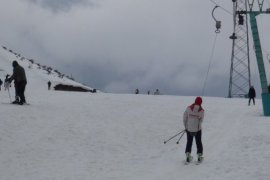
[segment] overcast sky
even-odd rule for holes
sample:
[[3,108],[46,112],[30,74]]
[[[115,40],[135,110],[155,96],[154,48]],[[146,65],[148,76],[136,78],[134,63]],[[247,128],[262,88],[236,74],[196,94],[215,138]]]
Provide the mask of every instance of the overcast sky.
[[[63,0],[0,0],[0,44],[22,54],[27,58],[32,58],[42,64],[54,67],[67,75],[71,75],[78,81],[105,92],[120,93],[133,93],[137,87],[143,94],[149,90],[153,91],[158,88],[164,94],[187,95],[201,95],[206,76],[215,37],[215,23],[210,13],[215,5],[212,1],[183,0]],[[228,38],[232,33],[233,29],[232,24],[232,1],[216,0],[215,2],[222,6],[227,12],[220,8],[215,11],[216,18],[222,21],[221,33],[217,34],[217,40],[207,81],[204,95],[225,97],[228,93],[232,41]],[[270,32],[269,17],[263,16],[258,20],[263,36],[262,44],[265,52],[270,52]],[[251,70],[254,84],[259,84],[258,71],[253,59]],[[265,6],[270,6],[269,0],[266,0]]]

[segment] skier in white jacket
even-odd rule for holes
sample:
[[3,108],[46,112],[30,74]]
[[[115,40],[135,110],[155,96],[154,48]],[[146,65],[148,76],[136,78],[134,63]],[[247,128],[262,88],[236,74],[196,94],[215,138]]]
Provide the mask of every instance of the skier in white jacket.
[[194,135],[195,137],[197,148],[198,162],[201,162],[203,159],[203,147],[201,139],[202,132],[201,127],[203,121],[204,115],[204,110],[201,105],[202,103],[202,98],[200,97],[196,97],[195,101],[192,105],[188,106],[183,116],[183,121],[187,136],[187,141],[185,153],[186,153],[186,161],[189,162],[192,160],[191,152],[193,140]]

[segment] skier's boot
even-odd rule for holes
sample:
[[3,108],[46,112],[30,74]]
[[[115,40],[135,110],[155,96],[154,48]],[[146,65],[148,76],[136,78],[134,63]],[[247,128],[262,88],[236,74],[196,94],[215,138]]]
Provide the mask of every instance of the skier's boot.
[[12,104],[19,104],[19,98],[16,97],[15,101],[12,102]]
[[188,151],[186,154],[186,163],[190,163],[191,162],[193,158]]
[[203,159],[202,153],[198,153],[198,163],[200,163],[204,160]]
[[19,101],[18,103],[19,105],[23,105],[25,103],[23,101]]

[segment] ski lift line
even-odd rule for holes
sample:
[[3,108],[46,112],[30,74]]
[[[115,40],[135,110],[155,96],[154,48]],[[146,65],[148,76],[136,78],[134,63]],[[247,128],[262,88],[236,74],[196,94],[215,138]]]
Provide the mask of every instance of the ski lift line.
[[218,6],[224,11],[231,15],[233,15],[233,13],[232,13],[228,10],[224,8],[217,3],[212,0],[210,0],[211,2],[217,6]]
[[214,13],[215,9],[219,7],[217,4],[212,11],[212,16],[215,21],[219,21],[215,18]]
[[264,5],[265,0],[256,0],[258,1],[258,5],[261,10],[262,10],[262,9]]
[[216,5],[212,11],[212,16],[214,20],[216,23],[216,28],[215,33],[220,33],[221,23],[221,21],[219,21],[215,18],[214,13],[214,11],[220,6]]
[[208,78],[208,76],[210,69],[213,58],[215,48],[216,44],[217,37],[217,33],[215,33],[215,37],[213,45],[211,52],[211,54],[209,62],[207,71],[206,76],[203,87],[202,92],[202,96],[204,96],[205,92],[206,83]]

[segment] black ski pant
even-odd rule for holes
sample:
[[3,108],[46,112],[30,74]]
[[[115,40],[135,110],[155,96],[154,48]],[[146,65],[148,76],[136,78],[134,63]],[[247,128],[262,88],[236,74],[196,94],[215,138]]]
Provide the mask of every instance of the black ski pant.
[[17,83],[18,82],[14,81],[15,95],[15,101],[18,101],[19,102],[18,87]]
[[253,101],[253,105],[255,105],[255,98],[254,97],[250,97],[249,100],[249,104],[248,102],[249,106],[252,98]]
[[193,132],[186,131],[187,137],[187,141],[185,153],[191,153],[192,148],[193,138],[195,135],[195,139],[197,147],[197,154],[203,154],[203,147],[201,138],[202,132],[201,130],[195,133]]
[[25,92],[25,88],[27,83],[26,81],[18,81],[20,82],[16,82],[16,93],[19,97],[20,98],[20,102],[26,102],[24,92]]

